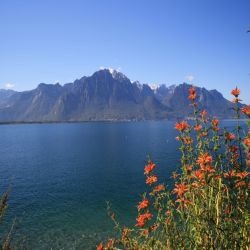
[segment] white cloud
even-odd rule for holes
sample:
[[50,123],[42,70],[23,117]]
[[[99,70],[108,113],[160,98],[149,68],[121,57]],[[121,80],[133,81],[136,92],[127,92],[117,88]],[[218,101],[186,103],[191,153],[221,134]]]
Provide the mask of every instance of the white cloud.
[[186,77],[186,81],[187,79],[190,83],[191,82],[194,80],[194,76],[192,75],[187,75]]
[[121,72],[122,68],[120,67],[117,68],[109,67],[100,66],[99,69],[100,70],[108,69],[108,70],[112,71],[116,70],[114,71]]
[[150,83],[152,84],[149,84],[151,89],[154,90],[155,90],[160,87],[160,84],[154,83]]
[[12,89],[16,86],[14,84],[10,83],[6,83],[4,86],[5,89]]

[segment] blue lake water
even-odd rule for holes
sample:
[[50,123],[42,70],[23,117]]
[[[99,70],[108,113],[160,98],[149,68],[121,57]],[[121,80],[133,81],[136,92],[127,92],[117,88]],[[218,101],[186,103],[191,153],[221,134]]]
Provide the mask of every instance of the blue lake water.
[[[159,122],[90,123],[58,124],[0,125],[0,187],[1,192],[10,187],[10,200],[4,225],[7,226],[11,220],[16,217],[18,222],[15,232],[15,239],[26,249],[95,249],[96,244],[113,232],[113,225],[106,212],[106,201],[110,201],[114,210],[122,224],[133,224],[136,213],[136,204],[140,199],[140,195],[146,188],[143,170],[148,154],[157,164],[157,171],[163,181],[168,181],[171,172],[175,170],[178,163],[178,143],[175,139],[177,132],[173,129],[174,122],[163,121]],[[224,122],[227,126],[231,126],[234,122]]]

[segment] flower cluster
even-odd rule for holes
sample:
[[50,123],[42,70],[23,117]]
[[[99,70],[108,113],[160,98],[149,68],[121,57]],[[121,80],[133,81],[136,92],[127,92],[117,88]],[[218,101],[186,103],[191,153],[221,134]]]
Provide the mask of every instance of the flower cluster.
[[246,106],[241,109],[242,113],[246,115],[250,118],[250,105],[249,105],[247,106]]
[[147,212],[143,214],[141,214],[137,219],[136,218],[137,222],[136,226],[140,227],[144,227],[146,222],[152,219],[153,215],[151,213]]
[[189,90],[189,95],[188,99],[192,101],[194,101],[196,97],[197,96],[196,91],[194,87],[191,87]]
[[[249,249],[249,191],[250,185],[249,181],[250,153],[250,122],[248,122],[249,130],[244,134],[239,122],[234,130],[230,131],[219,127],[220,121],[216,118],[210,119],[206,110],[199,110],[197,99],[198,95],[194,87],[190,87],[188,96],[194,111],[194,119],[189,124],[186,120],[175,123],[175,128],[181,134],[176,138],[181,144],[180,150],[182,154],[180,162],[180,169],[172,174],[173,187],[169,191],[164,184],[158,184],[158,177],[154,172],[156,164],[150,159],[144,169],[147,186],[150,190],[149,195],[145,194],[137,206],[138,215],[135,226],[130,229],[126,228],[120,229],[121,235],[119,239],[107,241],[105,246],[102,242],[97,248],[98,250],[107,249],[212,249]],[[234,96],[235,110],[238,118],[245,116],[250,119],[250,106],[241,106],[239,96],[241,91],[237,87],[230,93]],[[115,219],[111,216],[117,228]]]
[[184,131],[188,129],[189,127],[188,123],[185,121],[181,121],[183,122],[176,123],[175,128],[180,131]]
[[147,165],[145,166],[144,170],[144,174],[147,175],[148,175],[155,169],[156,165],[157,164],[155,164],[150,160],[149,160]]
[[[139,213],[137,219],[136,218],[137,223],[136,226],[139,227],[144,227],[146,223],[152,219],[153,218],[153,214],[149,212],[149,207],[150,203],[149,199],[145,198],[137,205],[138,212],[142,212],[140,211],[143,210],[143,213]],[[157,175],[153,174],[153,172],[156,166],[156,164],[150,159],[149,161],[148,159],[148,163],[144,168],[144,173],[146,176],[146,184],[148,184],[150,186],[154,185],[158,180],[158,179]],[[146,232],[145,230],[144,234]]]

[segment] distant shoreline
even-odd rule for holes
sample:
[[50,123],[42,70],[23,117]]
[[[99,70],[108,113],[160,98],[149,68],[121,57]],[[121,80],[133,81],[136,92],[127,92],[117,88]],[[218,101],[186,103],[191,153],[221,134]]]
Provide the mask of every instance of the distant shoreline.
[[[181,119],[163,119],[149,120],[145,120],[141,119],[143,120],[92,120],[74,121],[18,121],[4,122],[0,122],[0,125],[13,125],[32,124],[58,124],[77,123],[92,123],[90,122],[99,123],[103,123],[101,122],[110,123],[129,122],[139,122],[165,121],[171,121],[176,122],[174,121],[178,121]],[[221,121],[235,121],[246,122],[249,120],[247,119],[221,119]],[[193,119],[182,118],[185,120],[191,120]]]
[[92,123],[90,122],[96,123],[100,123],[104,122],[109,123],[129,122],[137,122],[154,121],[174,121],[176,120],[161,119],[159,120],[92,120],[74,121],[24,121],[6,122],[0,122],[0,125],[15,125],[28,124],[58,124],[75,123]]

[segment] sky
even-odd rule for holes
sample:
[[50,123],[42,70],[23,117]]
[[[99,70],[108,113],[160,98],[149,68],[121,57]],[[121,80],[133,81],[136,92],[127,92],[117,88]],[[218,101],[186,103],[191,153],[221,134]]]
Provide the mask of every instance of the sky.
[[236,85],[240,88],[242,93],[241,97],[245,103],[250,103],[250,31],[250,4],[250,0],[125,0],[26,0],[0,0],[0,88],[7,88],[19,91],[34,89],[39,83],[63,83],[71,82],[78,78],[91,75],[101,67],[118,69],[133,81],[137,80],[142,83],[171,85],[186,82],[209,89],[218,89],[226,98],[230,99],[230,92]]

